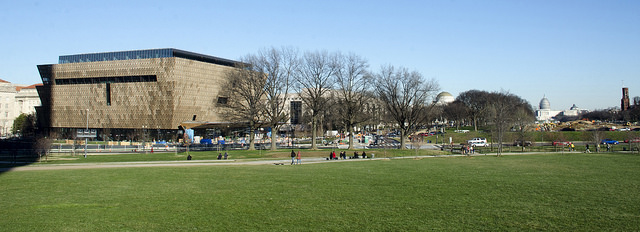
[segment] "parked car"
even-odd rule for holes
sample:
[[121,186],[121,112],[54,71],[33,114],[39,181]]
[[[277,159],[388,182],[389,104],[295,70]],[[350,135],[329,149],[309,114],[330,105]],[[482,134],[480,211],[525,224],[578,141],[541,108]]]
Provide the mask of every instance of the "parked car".
[[636,138],[624,140],[624,143],[631,143],[629,142],[634,143],[640,143],[640,137],[639,137],[637,138]]
[[517,140],[518,141],[514,141],[513,146],[531,146],[532,144],[532,142],[531,141],[527,141]]
[[487,142],[486,138],[485,138],[475,137],[477,138],[473,138],[467,141],[467,143],[468,143],[481,142],[487,143]]
[[490,145],[488,144],[486,138],[481,138],[477,137],[479,138],[473,138],[467,141],[467,142],[470,146],[479,147],[487,147]]
[[601,144],[619,144],[619,142],[615,140],[611,139],[603,139],[601,142]]
[[554,146],[566,146],[571,144],[571,142],[565,141],[555,141],[551,144]]
[[491,145],[485,142],[472,142],[468,144],[473,147],[488,147]]

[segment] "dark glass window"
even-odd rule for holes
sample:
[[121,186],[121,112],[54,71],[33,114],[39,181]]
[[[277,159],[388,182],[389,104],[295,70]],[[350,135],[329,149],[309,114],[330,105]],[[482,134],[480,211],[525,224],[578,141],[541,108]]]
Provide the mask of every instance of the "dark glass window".
[[106,83],[106,95],[107,105],[110,106],[111,104],[111,92],[110,83]]
[[102,53],[80,54],[59,56],[59,64],[89,62],[99,61],[116,60],[144,59],[153,58],[176,57],[222,65],[234,67],[237,62],[230,60],[196,53],[169,48],[159,49],[140,50],[130,51],[108,52]]
[[144,75],[140,76],[129,76],[107,77],[102,77],[80,78],[75,78],[55,79],[55,84],[58,85],[84,84],[110,83],[118,83],[141,82],[157,82],[157,78],[156,75]]
[[219,97],[217,103],[220,104],[226,105],[228,101],[228,98],[226,97]]

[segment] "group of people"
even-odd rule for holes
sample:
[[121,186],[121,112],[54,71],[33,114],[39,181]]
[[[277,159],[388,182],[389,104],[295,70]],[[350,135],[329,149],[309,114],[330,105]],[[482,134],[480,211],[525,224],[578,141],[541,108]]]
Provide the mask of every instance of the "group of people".
[[[585,151],[584,153],[591,153],[590,149],[589,144],[586,144]],[[611,151],[611,144],[606,144],[606,151],[609,152]],[[600,152],[600,144],[596,144],[596,152]]]
[[474,148],[474,146],[470,145],[463,145],[461,151],[462,149],[462,153],[467,155],[472,154],[474,154],[475,153]]
[[[217,157],[218,160],[221,160],[223,157],[223,156],[220,152]],[[228,156],[227,152],[224,153],[224,160],[227,160]]]
[[[224,157],[224,160],[227,160],[228,159],[228,155],[226,151],[223,156],[220,152],[217,157],[218,160],[222,160]],[[188,153],[187,160],[192,160],[192,156],[189,154]]]
[[361,155],[356,151],[355,150],[353,156],[349,157],[347,157],[347,155],[346,151],[343,151],[339,153],[339,158],[337,157],[335,151],[332,151],[329,156],[328,160],[349,159],[348,158],[352,159],[363,158],[367,158],[367,156],[366,152],[363,151]]
[[297,164],[301,164],[301,155],[299,150],[297,153],[293,150],[291,152],[291,161],[292,159],[291,165]]
[[[360,158],[358,152],[356,151],[354,151],[354,155],[350,158],[355,159]],[[363,151],[361,155],[362,158],[367,158],[367,155],[365,151]],[[345,155],[346,157],[346,153],[345,151]]]

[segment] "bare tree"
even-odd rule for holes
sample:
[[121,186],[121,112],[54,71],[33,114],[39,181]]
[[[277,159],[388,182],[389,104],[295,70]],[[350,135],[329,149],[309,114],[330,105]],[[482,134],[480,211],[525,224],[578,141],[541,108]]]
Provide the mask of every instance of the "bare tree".
[[469,114],[469,108],[462,102],[457,100],[444,106],[443,112],[444,116],[447,120],[454,121],[456,126],[456,129],[459,129],[459,126],[463,123],[464,119],[468,118]]
[[[597,147],[600,142],[601,144],[602,139],[604,139],[605,135],[606,134],[602,131],[595,129],[597,130],[594,130],[590,133],[585,136],[587,136],[586,141],[588,141],[593,142],[594,146],[591,148],[597,151]],[[587,142],[587,146],[588,144],[590,142]]]
[[302,62],[299,66],[296,78],[301,93],[300,96],[310,115],[312,135],[312,140],[311,149],[317,149],[317,136],[319,120],[322,112],[328,107],[329,92],[332,86],[333,78],[337,71],[337,55],[328,53],[327,51],[318,51],[314,52],[305,52],[302,58]]
[[428,115],[429,105],[435,92],[439,90],[439,85],[434,79],[426,80],[421,74],[416,71],[409,72],[406,68],[396,68],[390,65],[381,67],[380,72],[375,75],[376,91],[380,100],[386,109],[388,114],[398,126],[400,130],[401,142],[400,149],[405,149],[406,137],[411,131],[416,130],[416,126]]
[[498,147],[497,154],[500,156],[502,152],[505,132],[512,127],[518,122],[522,124],[534,122],[534,114],[531,105],[525,100],[517,96],[507,92],[495,92],[488,95],[488,101],[486,115],[485,117],[492,123],[493,131],[496,136]]
[[475,90],[470,90],[462,93],[455,99],[465,104],[468,108],[468,113],[469,117],[473,123],[475,132],[478,130],[478,124],[484,114],[487,107],[486,105],[488,101],[487,100],[489,93],[485,91]]
[[50,153],[51,146],[53,142],[52,139],[44,137],[39,137],[35,139],[34,143],[33,148],[38,156],[38,158],[41,162],[42,157],[44,157],[46,161],[47,160]]
[[525,151],[526,147],[532,145],[532,141],[529,141],[530,137],[528,133],[532,126],[534,126],[533,122],[535,121],[535,115],[532,106],[525,101],[524,102],[516,103],[520,105],[515,107],[515,111],[512,112],[513,122],[513,127],[515,131],[516,140],[517,144],[521,144],[522,151]]
[[289,94],[290,84],[292,79],[299,64],[298,52],[296,49],[283,47],[279,49],[273,48],[260,51],[254,56],[250,56],[251,68],[256,72],[265,74],[264,89],[265,102],[264,117],[265,121],[271,128],[271,150],[275,150],[277,136],[280,126],[289,119],[289,115],[287,114],[286,103]]
[[339,57],[338,68],[335,77],[336,91],[334,91],[336,104],[335,105],[338,109],[338,116],[342,121],[349,134],[349,145],[348,149],[353,149],[354,132],[353,130],[356,125],[367,120],[367,115],[363,113],[366,104],[369,98],[368,94],[371,78],[367,71],[369,66],[367,61],[363,58],[354,54],[347,54],[349,55]]
[[218,102],[218,104],[226,105],[230,110],[224,111],[224,115],[233,121],[240,122],[244,122],[248,125],[249,131],[249,150],[255,150],[255,130],[260,127],[265,120],[264,114],[265,110],[265,84],[266,78],[265,74],[252,65],[258,57],[249,55],[241,59],[242,63],[236,64],[237,68],[231,70],[226,74],[229,81],[223,88],[228,97],[226,102]]

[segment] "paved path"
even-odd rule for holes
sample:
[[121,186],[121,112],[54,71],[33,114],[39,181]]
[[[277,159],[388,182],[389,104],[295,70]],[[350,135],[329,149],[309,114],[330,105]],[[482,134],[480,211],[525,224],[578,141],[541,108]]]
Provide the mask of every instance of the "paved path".
[[[125,162],[111,162],[89,163],[52,164],[41,164],[35,163],[30,165],[11,168],[0,168],[0,172],[15,171],[57,170],[84,169],[107,168],[120,168],[143,167],[166,167],[189,166],[203,166],[226,165],[274,165],[279,164],[286,165],[290,165],[292,159],[281,159],[277,160],[209,160],[155,161]],[[307,158],[302,160],[302,164],[321,163],[344,162],[369,161],[373,160],[394,159],[405,159],[441,157],[459,157],[464,155],[457,154],[452,155],[428,156],[410,156],[387,158],[348,159],[346,160],[326,160],[326,158]],[[519,155],[542,154],[551,154],[543,152],[526,152],[524,153],[504,153],[501,155]],[[495,155],[495,153],[489,154],[475,154],[471,156]],[[571,153],[580,154],[580,152],[565,152],[566,155]]]
[[[105,168],[118,168],[141,167],[165,167],[188,166],[201,166],[224,165],[274,165],[279,164],[286,165],[290,165],[291,161],[290,159],[282,159],[280,160],[210,160],[158,161],[123,162],[111,162],[89,163],[52,164],[41,164],[35,163],[30,165],[11,168],[0,168],[0,172],[13,171],[54,170],[86,169]],[[302,164],[339,162],[350,161],[363,161],[380,159],[381,158],[371,159],[364,159],[336,160],[329,161],[324,158],[307,158],[302,160]]]

